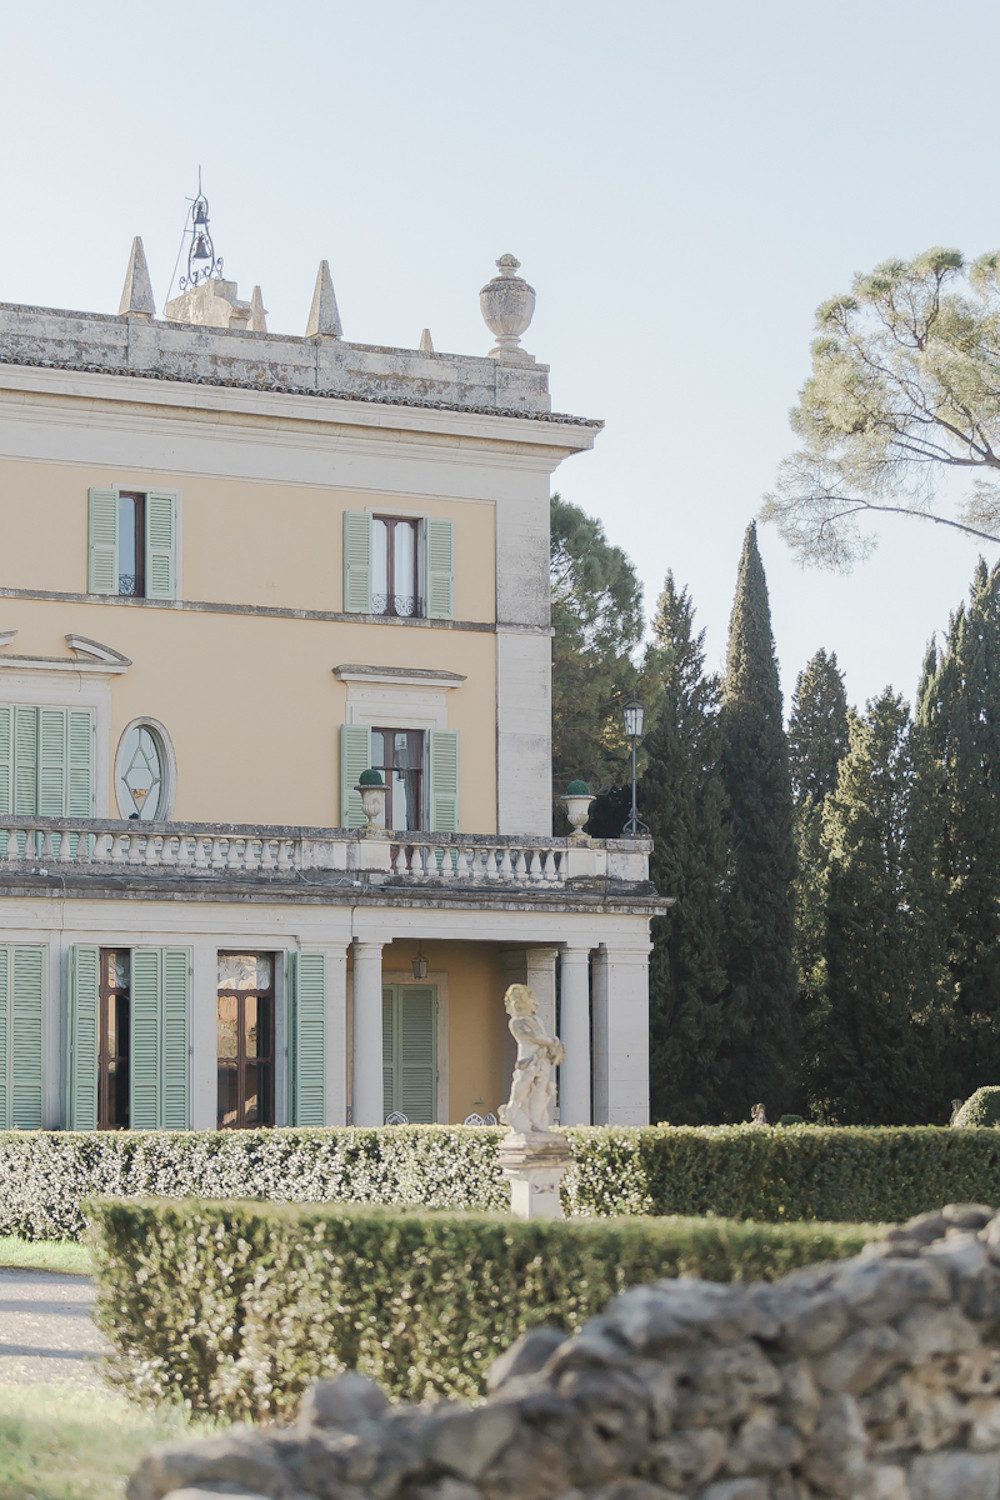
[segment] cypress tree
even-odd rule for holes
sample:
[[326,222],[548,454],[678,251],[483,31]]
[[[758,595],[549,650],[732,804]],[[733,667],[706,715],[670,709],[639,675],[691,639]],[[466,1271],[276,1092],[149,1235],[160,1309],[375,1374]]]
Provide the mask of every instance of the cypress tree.
[[[929,860],[941,914],[938,937],[942,963],[937,1004],[939,1023],[947,1026],[951,1041],[948,1085],[957,1098],[1000,1078],[1000,564],[990,572],[981,560],[975,574],[968,604],[952,617],[945,647],[934,669],[926,674],[918,711],[923,748],[921,805],[932,826],[926,842],[934,850]],[[933,919],[930,900],[923,898],[929,927]]]
[[801,1086],[805,1093],[802,1108],[814,1091],[814,1078],[821,1042],[821,1020],[825,1005],[826,968],[825,847],[823,839],[823,811],[825,799],[836,790],[839,766],[848,748],[848,712],[844,683],[835,655],[820,649],[798,676],[789,722],[789,753],[794,811],[794,832],[798,871],[795,884],[795,961],[804,1031]]
[[659,890],[676,900],[668,914],[652,923],[653,950],[650,961],[650,1063],[652,1119],[695,1124],[723,1117],[716,1062],[721,1033],[720,998],[725,982],[721,895],[726,863],[718,713],[721,684],[704,670],[704,632],[694,632],[694,612],[687,589],[678,590],[672,574],[668,573],[653,625],[662,668],[663,692],[655,722],[645,741],[646,763],[641,786],[641,807],[654,839],[650,873]]
[[909,708],[889,687],[869,705],[864,719],[851,715],[849,752],[841,763],[837,789],[825,802],[822,825],[828,863],[823,878],[826,894],[826,1003],[818,1020],[817,1057],[811,1081],[827,1117],[844,1124],[913,1124],[925,1120],[927,1085],[922,1039],[910,1017],[915,973],[914,912],[906,897],[906,851],[912,772]]
[[757,546],[755,525],[746,532],[730,626],[727,672],[721,715],[721,763],[727,800],[730,851],[724,907],[727,952],[727,982],[724,997],[724,1033],[721,1051],[727,1095],[727,1114],[745,1120],[754,1101],[763,1100],[772,1119],[789,1107],[800,1038],[793,956],[795,859],[792,800],[787,743],[765,577]]

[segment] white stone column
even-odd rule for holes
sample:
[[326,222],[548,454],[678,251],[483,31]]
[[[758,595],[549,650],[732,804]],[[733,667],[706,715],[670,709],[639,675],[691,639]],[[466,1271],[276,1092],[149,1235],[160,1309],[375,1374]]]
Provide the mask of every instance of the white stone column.
[[591,1056],[589,948],[564,946],[560,955],[560,1036],[567,1052],[559,1074],[559,1121],[562,1126],[591,1124]]
[[357,1126],[378,1126],[384,1122],[382,993],[382,943],[355,941],[353,946],[353,1123]]
[[647,941],[626,945],[613,942],[603,946],[595,965],[595,1122],[639,1126],[649,1121],[649,1069],[648,960],[651,944]]
[[[347,957],[345,948],[326,949],[326,1125],[331,1126],[343,1126],[347,1122]],[[381,1005],[378,1015],[381,1023]]]
[[206,938],[198,936],[191,943],[190,1043],[191,1055],[189,1122],[192,1130],[215,1130],[217,1126],[218,1094],[218,962],[219,940],[215,937]]

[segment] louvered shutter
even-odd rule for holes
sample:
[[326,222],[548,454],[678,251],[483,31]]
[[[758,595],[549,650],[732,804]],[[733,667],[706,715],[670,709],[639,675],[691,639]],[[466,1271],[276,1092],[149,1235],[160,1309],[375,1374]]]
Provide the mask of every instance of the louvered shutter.
[[48,817],[62,817],[66,810],[67,747],[66,745],[67,710],[43,708],[38,711],[38,751],[37,814]]
[[412,1123],[433,1123],[436,1118],[436,1015],[435,992],[432,987],[402,986],[400,992],[398,1034],[396,1065],[398,1106]]
[[130,1016],[130,1124],[133,1129],[187,1130],[189,1121],[189,951],[181,948],[135,948],[131,953]]
[[395,1041],[395,1013],[396,991],[391,986],[383,986],[382,1006],[383,1066],[383,1120],[396,1108]]
[[161,950],[153,948],[135,948],[131,954],[130,1005],[130,1129],[156,1129],[159,1125],[160,1071],[160,996]]
[[343,607],[345,612],[370,613],[372,608],[372,515],[368,512],[356,512],[346,511],[344,515],[344,529],[343,552],[344,572]]
[[67,727],[66,738],[67,752],[66,797],[65,812],[70,817],[90,818],[93,813],[93,720],[91,710],[67,710]]
[[428,618],[451,619],[454,615],[453,522],[438,518],[427,518],[425,534],[426,581],[426,613]]
[[174,599],[176,590],[176,516],[177,498],[173,493],[151,492],[146,495],[145,526],[145,592],[147,598]]
[[89,492],[88,523],[88,593],[117,595],[119,591],[118,526],[119,497],[117,491],[92,488]]
[[19,817],[30,817],[37,814],[38,722],[38,710],[32,707],[18,706],[14,710],[14,762],[13,813]]
[[371,729],[366,725],[342,725],[340,749],[341,791],[340,815],[342,828],[357,828],[365,826],[367,821],[362,807],[360,794],[355,789],[362,772],[371,767]]
[[[14,747],[14,709],[8,705],[0,705],[0,814],[11,814],[13,810]],[[7,852],[0,849],[0,853]]]
[[186,1130],[189,1126],[189,984],[190,956],[186,948],[166,948],[161,951],[161,989],[160,993],[161,1017],[161,1081],[159,1121],[161,1128],[168,1130]]
[[432,730],[428,735],[429,831],[454,833],[459,831],[459,737],[457,731]]
[[69,958],[68,1076],[67,1125],[70,1130],[93,1130],[97,1128],[98,1107],[100,950],[97,946],[78,945],[71,948]]
[[289,975],[292,1094],[292,1125],[322,1127],[326,1122],[326,962],[324,953],[294,952],[289,955]]
[[14,947],[9,949],[8,1008],[10,1018],[8,1036],[10,1125],[23,1130],[42,1129],[44,1112],[43,1089],[43,992],[44,954],[40,947]]

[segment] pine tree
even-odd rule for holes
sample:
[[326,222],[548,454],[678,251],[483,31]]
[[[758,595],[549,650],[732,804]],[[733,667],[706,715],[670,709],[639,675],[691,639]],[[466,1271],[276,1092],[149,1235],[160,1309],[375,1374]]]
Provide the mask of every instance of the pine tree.
[[843,1124],[913,1124],[926,1120],[927,1082],[923,1036],[910,1019],[915,972],[914,915],[906,894],[906,852],[912,773],[909,707],[889,687],[869,705],[865,717],[851,716],[849,750],[841,764],[837,789],[824,803],[823,834],[828,863],[824,876],[827,923],[825,1008],[819,1020],[817,1059],[811,1081],[829,1118]]
[[651,1118],[676,1123],[700,1123],[723,1116],[716,1059],[720,1040],[720,998],[725,982],[721,897],[726,863],[722,786],[719,762],[719,681],[704,671],[704,632],[694,632],[694,612],[687,589],[678,590],[672,574],[668,573],[653,626],[663,668],[663,694],[655,722],[646,739],[646,765],[641,785],[641,810],[654,838],[650,872],[658,889],[676,901],[667,915],[652,922],[653,949],[650,962]]
[[945,647],[933,671],[926,674],[918,712],[924,750],[922,803],[933,830],[927,841],[933,848],[931,863],[941,909],[940,938],[942,970],[937,1001],[939,1023],[947,1026],[951,1038],[949,1088],[962,1097],[1000,1076],[1000,564],[990,572],[980,560],[967,604],[952,617]]
[[787,739],[782,722],[782,704],[765,577],[757,546],[755,525],[746,532],[730,626],[727,671],[721,717],[721,762],[729,812],[730,851],[724,908],[727,951],[727,974],[722,1051],[728,1115],[746,1119],[753,1102],[763,1100],[772,1118],[788,1108],[800,1041],[793,959],[795,851]]
[[820,649],[798,676],[789,722],[789,756],[794,808],[794,831],[798,871],[795,884],[795,962],[804,1032],[801,1086],[807,1099],[812,1096],[820,1037],[817,1030],[825,1007],[826,957],[826,928],[825,887],[826,849],[823,839],[823,808],[826,797],[836,790],[839,767],[848,747],[848,713],[844,683],[835,655]]

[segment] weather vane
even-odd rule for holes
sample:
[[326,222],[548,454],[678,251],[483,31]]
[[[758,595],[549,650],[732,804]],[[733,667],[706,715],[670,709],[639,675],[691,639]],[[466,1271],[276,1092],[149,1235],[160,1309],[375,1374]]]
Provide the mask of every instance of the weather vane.
[[179,279],[181,293],[210,279],[223,277],[223,258],[216,256],[209,226],[209,203],[202,190],[201,169],[199,165],[198,180],[198,192],[191,209],[192,237],[187,259],[187,274]]

